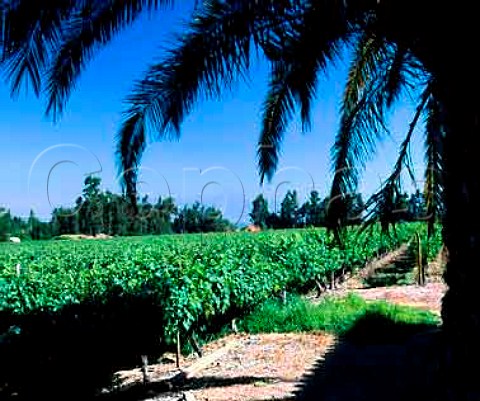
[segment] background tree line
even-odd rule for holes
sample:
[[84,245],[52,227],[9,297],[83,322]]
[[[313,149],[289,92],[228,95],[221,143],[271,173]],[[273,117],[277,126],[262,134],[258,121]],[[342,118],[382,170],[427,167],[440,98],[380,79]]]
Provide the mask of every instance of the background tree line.
[[[225,218],[219,209],[196,202],[192,205],[177,206],[172,197],[160,198],[152,203],[147,195],[139,199],[134,211],[128,198],[123,195],[101,190],[101,178],[90,176],[85,179],[82,196],[77,199],[73,207],[60,207],[53,209],[51,221],[42,221],[31,211],[27,220],[12,215],[7,209],[0,209],[0,240],[6,240],[13,236],[24,239],[41,240],[67,234],[81,234],[93,236],[104,234],[111,236],[144,235],[183,233],[222,232],[235,230],[236,226]],[[317,191],[313,190],[303,205],[299,202],[297,190],[288,190],[276,211],[270,211],[268,201],[260,194],[253,200],[249,216],[252,223],[263,229],[277,229],[327,226],[328,209],[332,202],[329,197],[322,199]],[[425,219],[427,210],[425,197],[419,190],[412,194],[401,193],[389,204],[375,210],[377,220],[392,223]],[[361,194],[353,194],[344,199],[345,215],[349,224],[354,225],[359,224],[364,217],[365,205]]]
[[[260,194],[253,200],[250,218],[253,224],[264,229],[308,227],[329,227],[328,216],[328,210],[334,202],[339,201],[328,197],[322,199],[317,191],[313,190],[303,204],[299,204],[297,192],[288,190],[281,203],[278,211],[270,211],[267,199]],[[386,222],[392,224],[403,222],[425,220],[429,219],[427,204],[424,194],[418,190],[414,194],[397,193],[389,202],[385,202],[381,207],[377,207],[367,213],[368,205],[363,200],[362,194],[351,194],[342,199],[344,210],[344,217],[349,225],[356,225],[361,223],[367,216],[375,221]]]
[[176,205],[173,198],[169,197],[164,198],[160,197],[155,202],[151,202],[148,195],[138,199],[135,210],[127,197],[107,191],[101,191],[101,178],[90,176],[85,179],[82,194],[76,201],[73,207],[58,207],[53,210],[50,221],[42,221],[31,211],[28,219],[12,216],[9,210],[0,208],[0,240],[7,240],[11,237],[36,240],[45,239],[67,234],[81,234],[93,236],[104,234],[111,236],[144,235],[153,235],[179,233],[217,232],[233,230],[235,226],[224,218],[221,211],[211,206],[204,206],[198,202],[180,207]]
[[127,197],[107,191],[103,192],[100,188],[101,180],[97,177],[87,177],[84,183],[83,195],[77,199],[76,204],[73,208],[58,208],[53,210],[51,223],[53,235],[72,234],[84,234],[94,236],[101,233],[112,236],[139,235],[153,235],[179,233],[215,232],[232,230],[234,226],[223,217],[221,211],[211,206],[207,207],[197,202],[190,206],[178,207],[172,197],[158,198],[155,202],[151,202],[148,196],[144,196],[137,201],[134,209]]

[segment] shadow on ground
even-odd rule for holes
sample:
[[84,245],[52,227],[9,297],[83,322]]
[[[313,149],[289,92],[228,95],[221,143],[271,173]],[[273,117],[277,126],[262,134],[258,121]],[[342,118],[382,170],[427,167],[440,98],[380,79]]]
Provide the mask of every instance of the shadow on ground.
[[[341,337],[325,358],[319,361],[309,374],[305,376],[296,394],[282,400],[314,401],[318,400],[327,401],[417,401],[442,400],[441,371],[440,366],[442,343],[441,331],[435,325],[398,323],[380,314],[368,313],[357,321],[355,325]],[[102,397],[102,401],[138,401],[147,399],[172,400],[180,399],[182,392],[209,387],[227,387],[237,384],[251,384],[261,381],[268,382],[272,378],[252,377],[226,378],[215,377],[205,377],[186,381],[177,385],[166,382],[151,383],[147,385],[135,385],[121,392]],[[235,394],[228,394],[227,389],[224,400],[234,400]]]
[[397,323],[379,314],[370,313],[358,320],[354,327],[345,334],[327,354],[324,360],[320,360],[309,374],[305,376],[294,399],[301,401],[312,401],[316,400],[329,401],[414,401],[441,400],[443,395],[441,371],[442,339],[441,331],[436,326],[413,324]]
[[[161,400],[176,399],[181,399],[184,392],[200,389],[226,387],[237,385],[260,383],[270,383],[270,382],[283,379],[279,378],[252,376],[231,377],[233,378],[214,376],[202,376],[204,377],[188,379],[182,382],[174,384],[168,381],[161,381],[144,384],[136,383],[125,388],[120,391],[96,397],[94,401],[140,401],[148,399],[157,399]],[[226,399],[228,394],[229,388],[226,392]]]
[[46,311],[38,310],[25,314],[18,314],[4,311],[0,313],[0,399],[28,400],[33,399],[83,399],[111,382],[113,373],[126,367],[137,366],[141,363],[141,356],[158,352],[161,347],[159,339],[163,329],[162,311],[155,300],[154,295],[147,292],[137,295],[129,295],[115,290],[103,296],[102,300],[92,299],[81,303],[68,305],[57,311]]
[[[177,400],[182,392],[207,387],[224,387],[272,380],[271,378],[253,377],[228,378],[210,377],[188,380],[179,383],[159,382],[135,385],[122,391],[91,397],[92,391],[106,384],[114,372],[128,365],[137,365],[141,354],[150,354],[153,346],[158,352],[158,337],[161,312],[148,297],[134,298],[112,295],[108,302],[73,305],[53,314],[39,312],[20,317],[5,315],[0,316],[1,333],[14,322],[21,330],[21,334],[0,342],[0,398],[12,400],[54,399],[110,401],[137,401],[149,399]],[[445,389],[441,384],[446,381],[441,375],[442,335],[437,326],[397,323],[379,314],[370,313],[358,320],[352,329],[342,336],[332,350],[305,377],[295,396],[298,401],[385,401],[413,401],[442,400]],[[159,315],[159,320],[150,318]],[[231,394],[225,399],[233,399]]]

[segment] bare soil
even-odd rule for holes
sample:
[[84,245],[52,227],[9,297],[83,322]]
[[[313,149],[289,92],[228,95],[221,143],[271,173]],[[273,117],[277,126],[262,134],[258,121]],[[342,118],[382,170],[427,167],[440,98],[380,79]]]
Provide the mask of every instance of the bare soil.
[[445,284],[441,283],[429,283],[423,287],[418,285],[402,286],[384,287],[365,289],[359,289],[350,291],[368,300],[376,301],[381,300],[396,304],[414,307],[431,311],[437,314],[440,314],[441,306],[441,301],[446,288]]
[[442,248],[436,258],[431,262],[427,268],[427,283],[425,286],[411,285],[369,288],[364,288],[361,279],[385,267],[394,262],[396,258],[401,258],[403,253],[407,250],[406,245],[402,245],[399,249],[384,256],[366,266],[359,274],[354,276],[343,285],[338,292],[340,294],[348,292],[357,294],[367,300],[376,301],[381,300],[400,305],[415,307],[433,312],[440,315],[442,298],[446,290],[446,286],[442,279],[442,275],[446,260],[446,252]]
[[404,255],[408,248],[408,244],[402,244],[399,248],[380,257],[374,260],[367,264],[364,268],[360,270],[342,284],[341,289],[356,289],[363,288],[364,284],[363,280],[372,275],[377,271],[382,269],[390,265],[397,259]]
[[[188,381],[180,390],[186,391],[197,400],[206,401],[230,401],[283,400],[290,399],[302,377],[310,371],[321,356],[325,354],[334,341],[334,337],[324,333],[313,334],[274,334],[252,335],[231,335],[206,345],[203,352],[207,355],[223,347],[234,340],[239,346],[230,350],[222,357]],[[176,368],[174,357],[169,357],[167,362],[149,366],[148,377],[152,382],[164,380],[179,372]],[[124,386],[142,382],[143,378],[141,370],[137,370],[118,372],[118,379]],[[196,358],[189,357],[181,359],[181,367],[186,367],[195,362]]]
[[67,240],[102,240],[114,238],[111,236],[106,234],[100,233],[96,235],[95,236],[82,234],[65,234],[58,236],[58,239]]

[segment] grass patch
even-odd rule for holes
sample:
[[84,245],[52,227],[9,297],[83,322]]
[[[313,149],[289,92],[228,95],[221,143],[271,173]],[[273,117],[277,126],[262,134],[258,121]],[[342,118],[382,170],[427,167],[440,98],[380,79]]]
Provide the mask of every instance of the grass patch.
[[324,331],[339,335],[345,334],[362,318],[373,315],[384,317],[393,323],[399,323],[411,325],[422,325],[436,327],[440,322],[439,317],[430,312],[410,307],[396,305],[385,302],[368,302],[358,296],[351,294],[343,298],[327,297],[316,305],[297,296],[289,298],[286,305],[279,301],[268,301],[244,318],[238,325],[241,330],[251,333],[275,333]]

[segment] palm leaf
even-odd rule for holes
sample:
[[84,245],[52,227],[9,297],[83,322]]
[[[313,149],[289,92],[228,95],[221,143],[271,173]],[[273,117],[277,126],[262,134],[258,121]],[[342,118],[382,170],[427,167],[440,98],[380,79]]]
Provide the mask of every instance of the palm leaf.
[[390,227],[393,227],[395,234],[395,226],[396,218],[395,214],[397,210],[398,201],[401,195],[401,189],[399,181],[389,181],[387,180],[378,192],[372,195],[365,204],[365,208],[367,212],[360,230],[361,233],[378,222],[380,223],[382,233],[386,235],[390,235]]
[[[329,227],[339,231],[346,223],[345,219],[346,211],[343,204],[346,194],[355,193],[358,184],[359,174],[374,151],[377,142],[389,132],[385,125],[386,112],[403,91],[411,87],[406,83],[413,80],[421,83],[424,77],[422,69],[404,49],[390,44],[382,38],[367,31],[359,38],[350,69],[343,101],[341,122],[332,151],[334,176],[330,196],[332,200],[328,212]],[[410,74],[410,80],[406,78]]]
[[51,65],[48,69],[46,90],[48,98],[47,114],[53,114],[54,118],[61,112],[81,72],[100,46],[103,46],[110,42],[117,33],[135,22],[143,11],[157,9],[161,6],[172,4],[172,0],[105,0],[96,3],[94,8],[91,4],[87,4],[82,8],[76,10],[63,27],[62,40],[58,47],[53,51],[54,57]]
[[53,0],[48,2],[31,0],[4,2],[1,20],[1,61],[11,82],[11,89],[12,95],[17,94],[24,80],[31,83],[35,94],[39,96],[41,89],[41,73],[48,61],[48,53],[56,44],[60,40],[63,21],[68,18],[74,8],[78,5],[92,1]]
[[[403,167],[407,164],[409,156],[409,148],[414,131],[417,126],[421,116],[425,109],[429,100],[432,95],[431,86],[427,86],[423,92],[415,113],[412,120],[409,125],[409,129],[400,147],[399,153],[393,170],[389,177],[386,180],[392,182],[399,181]],[[410,171],[411,177],[414,180]]]
[[365,153],[369,154],[371,152],[380,128],[386,130],[383,124],[383,120],[378,110],[375,91],[380,93],[381,89],[377,82],[385,82],[381,78],[382,68],[388,55],[388,47],[383,39],[369,33],[364,33],[358,40],[349,71],[342,107],[342,112],[340,128],[336,137],[332,152],[334,176],[330,193],[330,200],[327,215],[328,224],[338,235],[345,224],[346,208],[344,200],[347,193],[354,193],[358,184],[358,169],[364,166]]
[[[179,45],[169,52],[165,60],[150,67],[144,79],[137,83],[127,101],[129,105],[126,114],[127,118],[120,131],[129,138],[134,135],[128,130],[137,129],[129,123],[132,116],[139,115],[133,120],[142,122],[146,131],[156,139],[177,138],[183,121],[201,95],[207,98],[217,98],[224,88],[231,88],[238,76],[245,77],[248,73],[252,40],[258,47],[265,36],[263,30],[267,26],[275,26],[276,16],[272,11],[281,9],[278,1],[271,0],[229,1],[215,0],[205,4],[202,8],[197,10],[185,34],[178,38]],[[139,163],[143,152],[143,147],[132,148],[122,147],[120,134],[118,153],[123,155],[119,158],[120,170],[127,171]],[[134,188],[134,182],[129,182],[125,188]],[[285,10],[291,5],[289,1],[284,0]],[[127,180],[133,177],[126,175]]]
[[[144,121],[142,115],[133,113],[125,119],[120,130],[117,135],[117,156],[120,162],[119,173],[124,190],[129,196],[132,204],[136,206],[136,189],[134,185],[137,179],[137,173],[138,161],[135,156],[142,153],[145,149],[146,143],[146,132]],[[127,165],[132,167],[126,169],[122,167]]]
[[397,159],[392,172],[382,185],[379,191],[372,195],[365,204],[365,209],[368,210],[363,226],[362,230],[380,220],[383,232],[387,233],[391,224],[395,225],[396,217],[397,201],[401,194],[401,175],[403,168],[407,165],[409,156],[409,148],[413,134],[428,103],[432,95],[432,85],[430,84],[424,89],[412,120],[410,123],[408,131],[401,145]]
[[[2,51],[1,59],[11,83],[12,94],[18,94],[23,82],[31,83],[35,93],[39,95],[42,88],[43,74],[48,70],[48,113],[60,111],[80,72],[97,47],[110,41],[114,34],[132,23],[142,10],[155,9],[164,4],[171,4],[172,0],[57,0],[48,1],[19,0],[5,2],[0,20]],[[54,64],[51,69],[52,56]]]
[[425,161],[426,165],[424,194],[426,203],[426,217],[428,224],[428,236],[431,237],[434,233],[436,219],[441,216],[444,210],[443,205],[443,145],[445,130],[442,115],[442,108],[440,103],[435,98],[431,97],[427,105],[426,110],[427,115],[426,120],[425,153]]
[[328,62],[334,60],[339,54],[339,42],[347,41],[350,34],[350,25],[338,23],[344,16],[341,10],[334,3],[324,4],[313,2],[307,6],[299,9],[298,16],[294,19],[295,23],[289,30],[292,34],[280,38],[281,43],[275,47],[276,42],[267,41],[268,46],[263,45],[267,55],[273,62],[269,90],[263,106],[263,118],[262,129],[258,146],[258,164],[262,182],[266,176],[270,180],[278,164],[280,147],[286,129],[298,106],[304,131],[309,130],[311,123],[310,112],[316,89],[319,72],[324,70]]
[[285,130],[295,111],[295,99],[293,94],[287,83],[289,71],[284,71],[284,67],[280,63],[275,65],[272,70],[268,94],[264,104],[262,130],[257,151],[260,176],[260,182],[264,181],[265,176],[270,180],[278,164],[280,148]]

